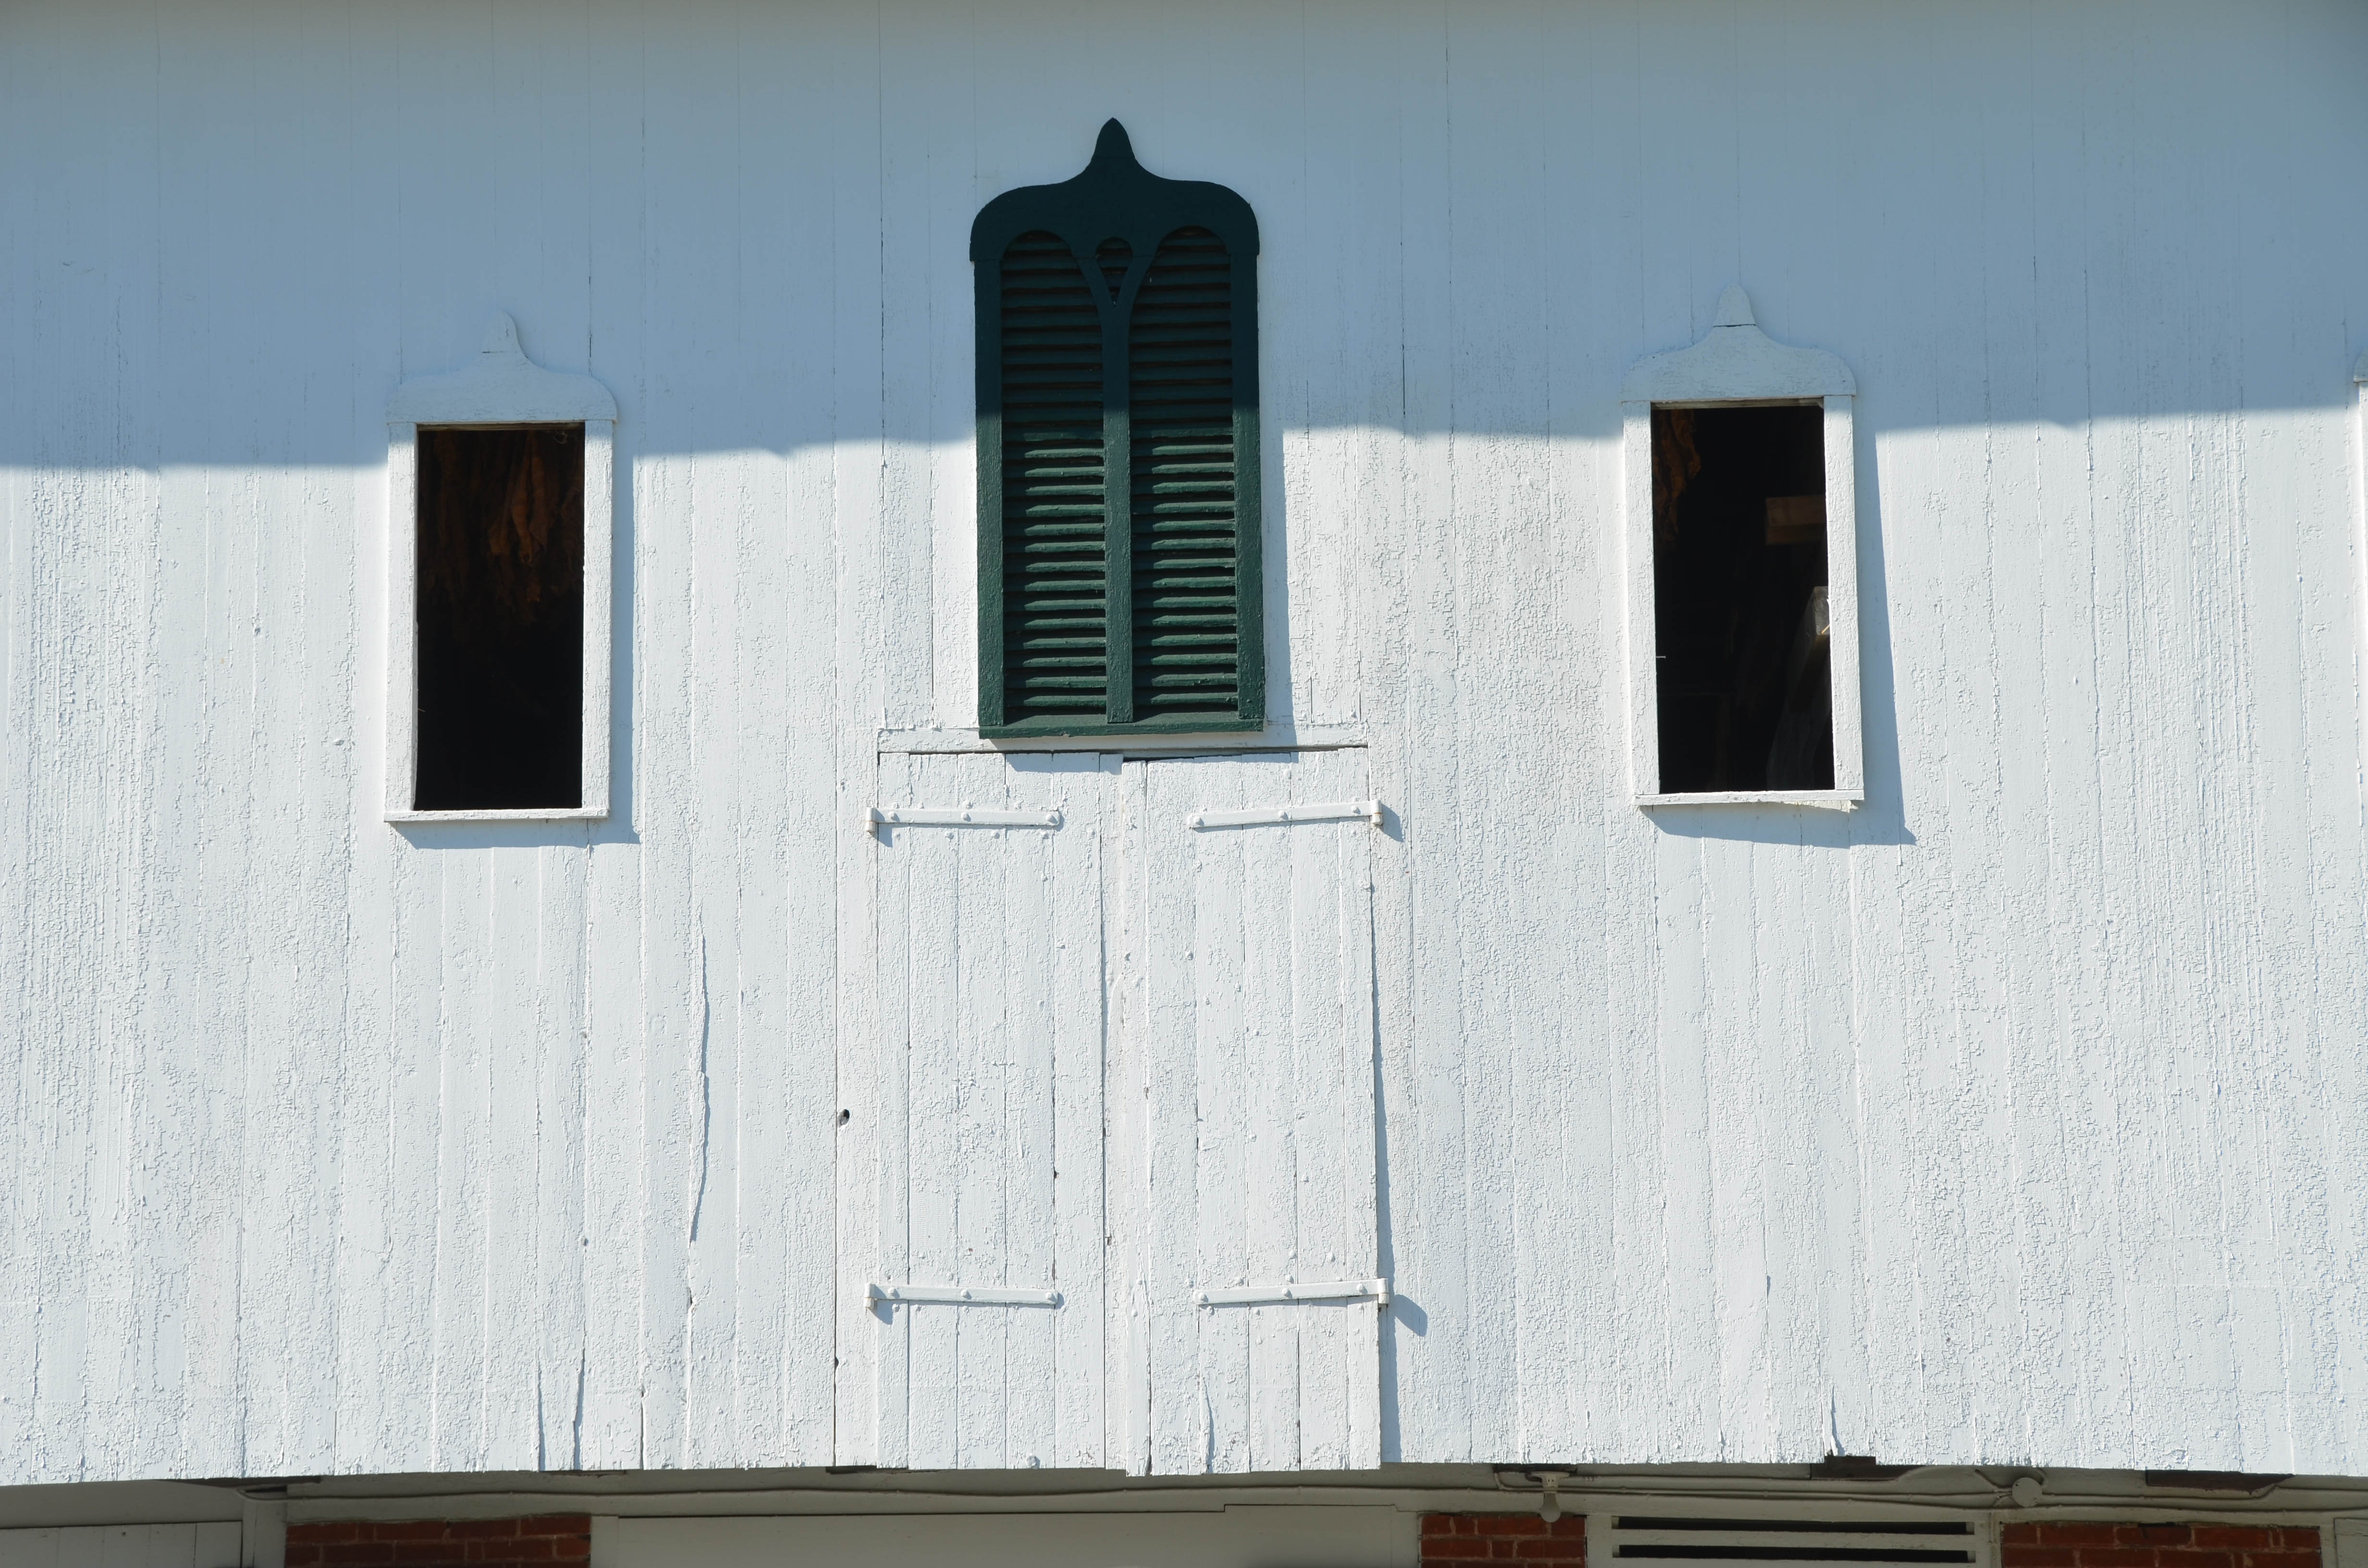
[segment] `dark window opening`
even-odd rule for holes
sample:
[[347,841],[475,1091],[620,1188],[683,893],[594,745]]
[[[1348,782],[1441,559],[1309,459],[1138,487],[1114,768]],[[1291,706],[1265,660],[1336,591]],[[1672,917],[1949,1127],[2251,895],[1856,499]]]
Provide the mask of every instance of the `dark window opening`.
[[1660,790],[1668,793],[1832,789],[1834,780],[1822,408],[1807,405],[1656,410],[1653,414],[1654,567]]
[[580,426],[422,429],[418,433],[416,810],[577,809],[581,805],[584,627],[584,433]]

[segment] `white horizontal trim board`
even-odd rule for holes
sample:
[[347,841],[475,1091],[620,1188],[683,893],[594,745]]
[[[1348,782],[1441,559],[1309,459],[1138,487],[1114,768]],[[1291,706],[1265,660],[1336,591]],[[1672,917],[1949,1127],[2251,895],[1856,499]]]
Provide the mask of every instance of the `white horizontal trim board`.
[[1638,806],[1789,805],[1854,811],[1863,803],[1862,791],[1827,790],[1786,790],[1637,794],[1634,799]]
[[152,1523],[0,1528],[0,1568],[214,1568],[257,1560],[239,1521],[210,1521],[192,1523]]
[[967,805],[956,808],[871,808],[867,816],[870,826],[936,826],[1027,827],[1060,829],[1064,820],[1061,811],[1037,812],[974,808]]
[[1286,721],[1274,722],[1256,733],[1232,731],[1171,734],[1049,736],[988,739],[971,727],[882,728],[876,732],[875,747],[880,754],[1005,754],[1088,752],[1136,757],[1197,756],[1268,751],[1311,751],[1361,748],[1368,744],[1367,732],[1354,725],[1328,724],[1296,725]]
[[1290,1304],[1371,1300],[1386,1308],[1390,1301],[1390,1281],[1386,1278],[1308,1282],[1202,1289],[1193,1293],[1196,1304],[1212,1307],[1237,1305]]
[[1382,807],[1377,799],[1339,802],[1298,804],[1229,810],[1193,811],[1185,817],[1186,826],[1195,830],[1226,827],[1272,825],[1363,819],[1375,827],[1382,825]]
[[937,1304],[972,1306],[1060,1307],[1063,1303],[1063,1293],[1055,1290],[1032,1290],[988,1287],[936,1286],[900,1283],[887,1284],[871,1283],[866,1286],[866,1301],[891,1305]]
[[[391,824],[576,822],[606,819],[609,811],[615,401],[597,380],[551,371],[526,359],[512,317],[495,312],[476,362],[453,372],[405,381],[388,403],[387,602],[385,713],[386,739],[382,819]],[[584,608],[580,805],[573,808],[421,812],[416,807],[417,429],[421,426],[580,423],[584,426]]]
[[381,814],[389,824],[474,824],[481,823],[599,821],[609,814],[605,807],[597,808],[551,809],[513,808],[445,811],[388,810]]
[[[1750,301],[1740,286],[1730,286],[1721,297],[1716,322],[1697,344],[1640,360],[1622,382],[1624,631],[1627,646],[1630,797],[1636,806],[1739,804],[1852,808],[1864,795],[1860,679],[1853,408],[1854,379],[1840,359],[1828,352],[1776,343],[1758,328]],[[1652,411],[1657,406],[1704,406],[1808,402],[1822,403],[1826,506],[1834,789],[1823,791],[1772,790],[1674,794],[1660,790],[1654,536]]]

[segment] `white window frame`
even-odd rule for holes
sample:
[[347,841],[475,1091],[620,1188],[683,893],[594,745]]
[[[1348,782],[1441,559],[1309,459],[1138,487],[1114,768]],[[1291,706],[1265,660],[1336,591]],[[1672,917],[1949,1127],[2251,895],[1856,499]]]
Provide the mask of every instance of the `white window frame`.
[[[533,364],[524,355],[512,317],[496,312],[475,363],[453,372],[401,382],[388,403],[388,600],[384,821],[401,824],[600,820],[609,814],[611,621],[613,618],[614,443],[617,406],[609,392],[592,378],[559,373]],[[415,809],[416,756],[417,431],[421,428],[581,423],[585,431],[582,792],[578,807],[437,811]]]
[[[2354,636],[2359,640],[2355,658],[2368,653],[2368,352],[2363,352],[2355,363],[2352,379],[2355,386],[2355,424],[2351,456],[2355,573],[2356,616],[2362,619]],[[2363,729],[2368,729],[2368,687],[2362,687],[2360,694],[2360,712]],[[2363,1568],[2368,1568],[2368,1555],[2362,1555]]]
[[[1853,408],[1855,381],[1840,358],[1826,351],[1778,344],[1758,329],[1749,300],[1740,287],[1729,287],[1722,297],[1715,324],[1691,347],[1644,358],[1633,367],[1622,384],[1625,618],[1631,795],[1638,807],[1743,804],[1855,809],[1864,799],[1858,603]],[[1835,787],[1821,790],[1764,790],[1675,793],[1660,790],[1654,574],[1653,410],[1656,407],[1728,407],[1810,403],[1822,404]]]

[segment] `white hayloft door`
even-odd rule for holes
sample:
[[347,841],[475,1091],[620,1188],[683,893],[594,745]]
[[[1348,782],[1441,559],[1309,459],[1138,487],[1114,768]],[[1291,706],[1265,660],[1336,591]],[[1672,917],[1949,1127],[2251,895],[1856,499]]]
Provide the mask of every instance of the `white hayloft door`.
[[1132,869],[1124,937],[1112,942],[1141,983],[1128,989],[1146,1077],[1149,1468],[1156,1473],[1369,1467],[1380,1462],[1378,1262],[1370,835],[1376,830],[1361,750],[1127,762]]
[[874,1256],[844,1260],[869,1300],[880,1464],[917,1468],[1101,1465],[1103,1461],[1103,836],[1119,775],[1098,756],[882,756],[873,820],[881,1039],[876,1122],[865,1137],[878,1184]]
[[1370,1466],[1379,1462],[1379,1311],[1370,840],[1376,820],[1360,750],[1134,761],[1084,755],[882,756],[871,810],[881,1031],[876,1113],[856,1146],[875,1201],[846,1272],[862,1279],[878,1463],[916,1468],[1112,1465],[1165,1474]]

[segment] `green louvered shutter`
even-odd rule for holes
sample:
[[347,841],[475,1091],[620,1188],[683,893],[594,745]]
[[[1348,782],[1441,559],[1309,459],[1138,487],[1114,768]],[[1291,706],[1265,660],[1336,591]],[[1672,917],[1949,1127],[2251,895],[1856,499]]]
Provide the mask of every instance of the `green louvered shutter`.
[[1109,122],[1087,170],[1068,183],[1008,191],[982,211],[972,233],[979,298],[981,730],[999,735],[1239,730],[1263,725],[1255,296],[1256,222],[1240,197],[1216,185],[1161,179],[1136,165],[1121,127]]
[[1128,344],[1131,410],[1134,712],[1140,717],[1225,716],[1236,704],[1240,662],[1238,468],[1233,415],[1234,333],[1230,257],[1216,235],[1198,227],[1180,230],[1164,239],[1135,299]]
[[1001,257],[1000,297],[1004,703],[1014,719],[1099,722],[1107,708],[1107,577],[1102,324],[1084,274],[1064,241],[1037,231],[1016,239]]

